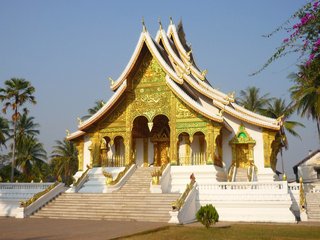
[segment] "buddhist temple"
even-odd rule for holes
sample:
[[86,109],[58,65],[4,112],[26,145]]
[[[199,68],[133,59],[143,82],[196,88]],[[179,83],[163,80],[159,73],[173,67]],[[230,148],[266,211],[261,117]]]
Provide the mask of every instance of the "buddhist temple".
[[[264,179],[268,176],[272,178],[276,163],[276,157],[278,150],[273,144],[282,124],[280,120],[268,118],[249,111],[235,103],[234,93],[226,94],[214,88],[206,77],[207,70],[201,70],[196,64],[191,47],[187,44],[183,27],[181,23],[177,26],[171,21],[166,32],[160,23],[156,38],[152,38],[144,25],[132,56],[124,70],[116,80],[110,78],[113,95],[96,114],[79,124],[77,131],[67,136],[68,140],[76,143],[79,154],[79,171],[85,170],[87,166],[124,166],[134,162],[137,166],[147,167],[151,165],[161,166],[167,163],[178,166],[195,165],[215,165],[219,171],[229,174],[229,181],[235,181],[239,172],[250,172],[250,181]],[[253,171],[257,173],[254,177]]]
[[[275,178],[276,159],[281,142],[282,119],[272,119],[249,111],[236,103],[234,93],[227,94],[216,89],[206,77],[207,71],[197,65],[190,45],[188,45],[182,23],[175,25],[171,19],[166,31],[160,22],[155,38],[151,36],[143,22],[142,30],[130,60],[117,79],[109,78],[113,95],[95,114],[83,121],[79,121],[78,130],[68,135],[67,139],[76,145],[78,152],[78,171],[74,176],[74,183],[64,197],[58,197],[51,210],[41,211],[35,216],[60,217],[53,209],[59,208],[63,215],[70,218],[123,219],[138,221],[158,221],[174,223],[185,223],[194,221],[196,211],[204,204],[214,204],[219,214],[220,220],[231,221],[256,221],[291,222],[295,221],[294,213],[290,210],[293,203],[288,192],[287,182]],[[66,198],[69,205],[78,206],[75,210],[64,209]],[[299,216],[299,206],[295,205],[295,215]]]

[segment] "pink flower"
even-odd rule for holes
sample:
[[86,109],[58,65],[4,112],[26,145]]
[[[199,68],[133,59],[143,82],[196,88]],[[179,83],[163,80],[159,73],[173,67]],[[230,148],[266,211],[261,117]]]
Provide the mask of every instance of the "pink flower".
[[283,43],[285,43],[289,41],[288,37],[287,39],[286,37],[283,41]]
[[316,46],[316,47],[320,45],[320,38],[315,42],[314,46]]
[[313,52],[311,55],[310,53],[309,60],[313,60],[315,55]]
[[319,6],[319,2],[315,2],[313,5],[314,10]]

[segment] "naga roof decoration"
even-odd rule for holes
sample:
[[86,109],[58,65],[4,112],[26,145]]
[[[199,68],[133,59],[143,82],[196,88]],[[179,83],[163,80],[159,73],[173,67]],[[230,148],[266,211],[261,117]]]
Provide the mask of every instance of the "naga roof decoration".
[[115,92],[109,100],[99,111],[78,126],[79,130],[67,136],[69,140],[74,139],[84,134],[85,129],[95,123],[105,115],[120,97],[127,87],[127,79],[136,64],[143,47],[146,46],[149,51],[159,64],[166,74],[166,84],[174,93],[177,97],[194,110],[206,117],[214,121],[222,123],[226,128],[230,130],[230,126],[222,114],[226,113],[242,121],[258,126],[274,130],[280,130],[281,120],[269,118],[252,112],[236,104],[233,96],[224,93],[212,87],[205,76],[205,71],[201,72],[196,65],[193,57],[191,47],[187,46],[183,33],[183,39],[181,39],[182,24],[179,29],[180,35],[176,27],[171,21],[166,33],[163,29],[161,23],[155,39],[151,37],[145,26],[144,26],[134,51],[127,65],[117,80],[111,83],[111,89]]

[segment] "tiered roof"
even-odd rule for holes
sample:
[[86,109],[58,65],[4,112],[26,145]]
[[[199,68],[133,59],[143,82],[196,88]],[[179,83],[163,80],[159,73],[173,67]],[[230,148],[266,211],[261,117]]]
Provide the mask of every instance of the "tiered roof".
[[115,103],[126,89],[127,85],[127,79],[134,68],[144,46],[146,46],[152,55],[160,65],[166,74],[166,81],[167,85],[174,93],[177,97],[194,110],[213,121],[223,123],[227,129],[231,129],[224,116],[226,113],[244,122],[250,123],[254,125],[273,130],[279,130],[281,125],[281,120],[269,118],[252,112],[236,104],[232,93],[228,95],[212,87],[206,77],[206,70],[202,71],[196,66],[191,49],[187,44],[184,35],[183,27],[181,23],[176,27],[171,20],[166,33],[162,27],[161,23],[155,38],[151,37],[144,25],[135,49],[131,58],[127,65],[116,81],[112,81],[111,88],[114,92],[113,96],[109,100],[98,112],[83,122],[79,124],[78,130],[67,137],[69,140],[74,139],[84,134],[86,129],[103,117]]

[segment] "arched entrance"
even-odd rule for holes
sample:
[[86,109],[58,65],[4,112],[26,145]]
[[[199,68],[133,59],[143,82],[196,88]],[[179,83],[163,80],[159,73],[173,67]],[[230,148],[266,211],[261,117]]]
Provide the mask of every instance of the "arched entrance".
[[169,158],[170,140],[170,136],[169,119],[164,115],[158,115],[154,117],[152,122],[148,121],[148,119],[144,116],[139,116],[135,118],[133,122],[132,135],[132,139],[133,159],[137,166],[147,166],[151,164],[158,166],[160,166],[170,161]]
[[148,128],[148,120],[146,117],[142,116],[138,116],[138,117],[134,119],[133,124],[132,134],[133,160],[137,165],[137,166],[141,166],[142,164],[147,166],[149,162],[149,138],[150,132]]

